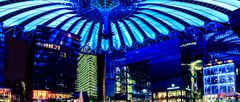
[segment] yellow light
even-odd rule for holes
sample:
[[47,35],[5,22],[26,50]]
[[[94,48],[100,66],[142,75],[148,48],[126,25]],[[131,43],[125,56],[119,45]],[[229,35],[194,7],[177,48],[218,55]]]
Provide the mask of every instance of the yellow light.
[[76,90],[77,92],[84,91],[86,91],[87,92],[89,96],[97,97],[97,56],[90,55],[86,55],[80,54],[79,60],[80,58],[80,60],[78,64],[79,65],[77,69],[77,71],[78,75],[77,73]]
[[228,63],[233,63],[233,60],[227,60]]
[[63,98],[68,98],[72,97],[72,93],[61,93],[45,90],[33,90],[33,99],[55,99],[60,97]]
[[47,94],[48,96],[49,91],[45,90],[33,90],[33,99],[48,99]]
[[207,66],[212,66],[212,63],[208,63]]
[[202,70],[202,66],[200,66],[198,65],[202,63],[202,60],[197,60],[195,61],[190,63],[189,65],[190,67],[195,69],[196,70]]
[[217,64],[222,64],[223,62],[222,61],[218,61]]
[[236,69],[236,73],[238,76],[238,71],[239,71],[237,67]]

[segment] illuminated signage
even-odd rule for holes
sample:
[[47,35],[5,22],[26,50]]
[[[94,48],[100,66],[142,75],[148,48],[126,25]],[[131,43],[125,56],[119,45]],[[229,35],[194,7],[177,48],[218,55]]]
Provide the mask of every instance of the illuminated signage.
[[[0,88],[0,96],[3,96],[8,98],[9,100],[11,98],[11,90],[7,88]],[[4,102],[6,102],[5,100]],[[7,102],[8,102],[8,101],[7,100]],[[10,102],[11,101],[9,101],[9,102]]]
[[77,36],[75,36],[71,34],[65,33],[64,36],[74,39],[78,41],[79,39],[79,37]]
[[45,90],[33,90],[33,94],[32,98],[35,99],[44,99],[42,100],[51,99],[64,98],[62,99],[67,98],[73,97],[72,96],[72,94],[70,93],[61,93]]
[[37,41],[36,46],[41,47],[52,49],[56,50],[60,50],[61,46],[53,44],[48,43],[44,43],[38,42]]
[[172,84],[171,87],[167,88],[167,90],[181,89],[180,88],[179,86],[175,86],[175,84]]
[[4,88],[0,88],[0,94],[11,94],[11,90],[9,89]]
[[188,85],[185,89],[188,91],[191,91],[190,87]]
[[51,96],[48,96],[50,92],[45,90],[34,90],[33,93],[33,99],[47,99]]
[[185,47],[192,46],[198,44],[195,42],[190,42],[192,43],[183,44],[179,47]]

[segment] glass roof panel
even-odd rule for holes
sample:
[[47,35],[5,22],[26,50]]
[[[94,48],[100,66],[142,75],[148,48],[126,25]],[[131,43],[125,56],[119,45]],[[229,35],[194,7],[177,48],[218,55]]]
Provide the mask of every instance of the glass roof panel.
[[185,9],[199,14],[206,17],[216,21],[223,22],[228,22],[228,20],[229,20],[227,15],[218,11],[202,6],[201,6],[194,4],[179,2],[175,1],[177,2],[173,1],[175,2],[171,2],[164,5],[174,6],[176,7]]
[[237,7],[231,4],[236,0],[223,0],[226,2],[224,3],[225,2],[220,2],[220,0],[196,0],[194,1],[199,1],[204,2],[210,4],[211,4],[222,7],[226,9],[228,9],[232,11],[237,9]]
[[80,29],[82,26],[87,20],[82,20],[78,22],[71,31],[71,33],[78,34]]
[[113,33],[113,37],[112,38],[113,42],[113,46],[118,50],[120,49],[121,43],[118,31],[117,32],[116,24],[112,23],[111,24],[111,29]]
[[[154,15],[155,18],[158,19],[167,24],[173,28],[179,31],[183,31],[185,28],[185,26],[169,17],[163,15],[153,11],[149,10],[141,10],[143,11],[139,11],[141,12],[152,15]],[[147,18],[147,16],[143,15],[139,15],[143,17],[141,18]],[[167,31],[163,31],[167,33],[165,34],[168,34],[168,29]],[[155,20],[154,22],[156,22]]]
[[41,25],[53,18],[61,14],[68,13],[68,12],[72,12],[72,10],[59,10],[54,12],[41,17],[33,21],[26,25],[24,31],[27,32],[32,30],[36,28],[37,25]]
[[80,35],[81,37],[81,41],[80,39],[81,43],[81,46],[84,46],[85,45],[87,41],[87,37],[89,33],[91,27],[93,23],[93,21],[89,22],[88,22],[83,30]]
[[[240,1],[238,0],[195,0],[193,1],[198,1],[206,3],[211,4],[227,9],[232,11],[238,9],[240,6]],[[165,5],[166,4],[173,2],[176,2],[172,0],[146,0],[140,3],[161,3]],[[191,3],[186,3],[186,5],[190,4]]]
[[231,5],[237,7],[237,9],[240,8],[240,1],[238,0],[215,0],[217,1],[225,3],[229,5]]
[[198,26],[202,26],[204,25],[204,21],[203,21],[198,18],[186,13],[172,9],[164,7],[152,5],[148,5],[146,6],[142,6],[139,8],[152,9],[153,9],[161,11],[169,14],[178,18],[179,18],[188,23],[191,25]]
[[72,18],[64,24],[61,28],[63,30],[68,30],[71,25],[79,19],[82,17],[74,17]]
[[101,46],[105,52],[109,47],[109,40],[107,39],[102,39],[101,44]]
[[48,25],[50,27],[55,27],[59,25],[60,23],[64,21],[70,17],[76,16],[78,14],[67,14],[65,15],[64,15],[61,17],[57,19]]
[[98,42],[98,35],[100,24],[101,23],[96,23],[98,24],[95,24],[92,34],[89,44],[90,44],[91,51],[92,50],[96,49]]
[[125,44],[129,47],[131,47],[133,42],[130,36],[128,31],[127,30],[125,26],[122,22],[118,22],[119,26],[121,30],[122,34]]
[[48,11],[51,10],[62,8],[68,8],[67,6],[59,5],[52,5],[54,6],[49,6],[36,9],[28,11],[12,17],[8,19],[5,21],[4,22],[4,26],[12,26],[17,25],[23,22],[28,19],[40,14]]
[[141,17],[147,21],[148,23],[149,21],[151,25],[159,31],[157,32],[163,33],[161,34],[168,35],[169,34],[169,30],[164,26],[158,22],[154,20],[153,19],[148,17],[148,16],[142,14],[140,15],[135,15]]
[[144,39],[144,38],[140,32],[132,22],[128,20],[125,20],[125,21],[128,25],[128,26],[131,30],[134,36],[138,42],[143,43]]
[[172,1],[173,0],[145,0],[139,3],[164,3],[164,4]]
[[147,25],[137,18],[135,17],[130,17],[130,19],[131,19],[137,23],[143,30],[149,38],[155,39],[155,34]]
[[[4,6],[0,7],[0,13],[1,11],[0,16],[1,17],[13,12],[26,8],[40,5],[45,4],[47,3],[45,2],[32,2],[28,3],[24,4],[26,3],[16,3]],[[20,4],[18,5],[13,5],[15,4]]]
[[[45,4],[54,3],[70,3],[66,1],[54,0],[50,2],[45,0],[40,0],[36,1],[26,1],[14,3],[8,5],[0,6],[0,13],[1,11],[0,16],[1,17],[7,14],[20,10],[25,8],[34,7],[32,6],[37,6]],[[6,1],[8,0],[4,0]]]

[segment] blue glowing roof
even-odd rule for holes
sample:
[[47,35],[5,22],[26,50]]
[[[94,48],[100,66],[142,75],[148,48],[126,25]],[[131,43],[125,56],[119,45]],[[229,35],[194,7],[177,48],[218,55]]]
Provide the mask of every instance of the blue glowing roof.
[[17,25],[24,26],[24,31],[26,32],[33,31],[37,25],[42,25],[57,28],[77,34],[81,36],[81,43],[82,47],[87,47],[92,51],[100,49],[106,51],[110,49],[120,50],[135,45],[144,43],[146,39],[156,39],[156,36],[162,35],[166,36],[170,34],[171,31],[184,31],[189,26],[203,27],[206,22],[214,21],[224,23],[229,21],[227,14],[229,12],[240,8],[240,1],[236,0],[106,0],[109,2],[100,2],[104,0],[25,0],[19,1],[0,0],[0,18],[3,22],[5,27],[9,27]]

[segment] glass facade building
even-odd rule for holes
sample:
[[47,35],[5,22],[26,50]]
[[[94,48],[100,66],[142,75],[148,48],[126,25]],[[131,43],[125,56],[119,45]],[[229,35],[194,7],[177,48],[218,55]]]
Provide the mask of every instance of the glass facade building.
[[204,101],[211,101],[216,100],[219,94],[224,94],[236,92],[236,81],[237,83],[236,74],[236,68],[234,64],[235,63],[227,63],[223,64],[215,65],[208,66],[203,68],[203,75],[204,91],[204,95],[207,99]]
[[63,31],[43,26],[38,26],[35,33],[32,43],[32,49],[31,47],[33,58],[30,60],[32,64],[31,69],[32,71],[30,76],[32,84],[32,90],[44,90],[60,92],[74,92],[74,85],[76,78],[77,70],[76,72],[78,57],[79,57],[80,37]]
[[149,101],[151,96],[151,87],[150,89],[151,83],[145,79],[148,77],[147,74],[136,69],[132,66],[119,66],[115,68],[115,88],[115,92],[114,99],[115,97],[116,101],[118,100],[122,101],[120,100],[139,101]]
[[79,60],[78,64],[77,73],[76,88],[76,92],[82,92],[80,91],[84,92],[84,91],[88,93],[88,97],[89,96],[96,99],[97,97],[98,90],[97,87],[98,82],[97,79],[97,56],[92,55],[80,54],[80,57],[77,59]]

